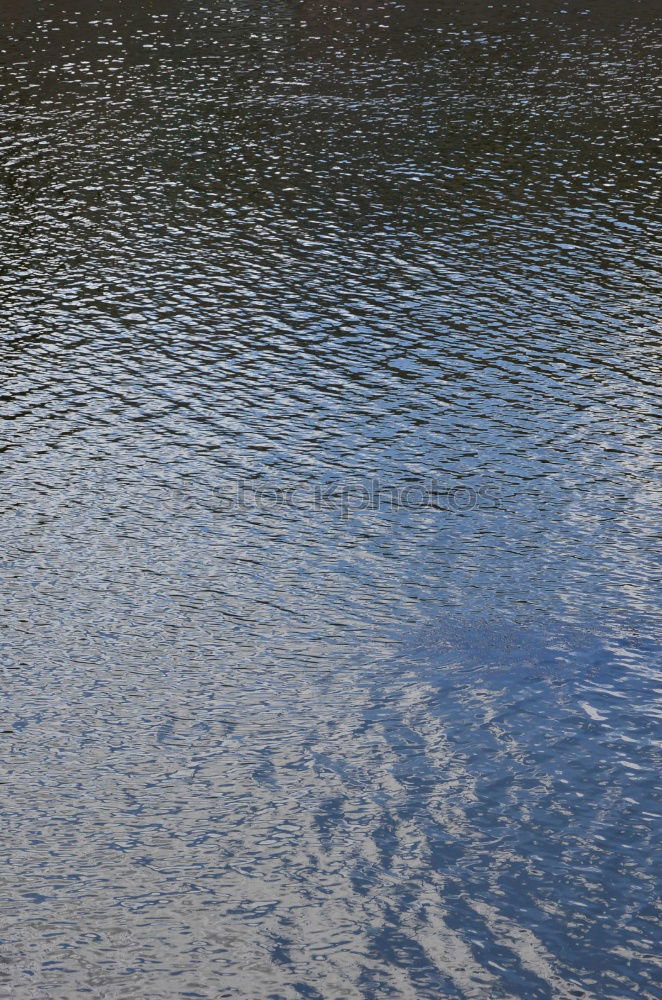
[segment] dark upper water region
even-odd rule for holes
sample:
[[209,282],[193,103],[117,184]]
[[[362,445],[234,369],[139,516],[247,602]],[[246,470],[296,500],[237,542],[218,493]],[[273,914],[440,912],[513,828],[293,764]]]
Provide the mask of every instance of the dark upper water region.
[[655,997],[659,963],[659,332],[658,77],[656,12],[653,3],[259,2],[4,1],[0,13],[0,529],[3,839],[0,905],[0,995],[15,998],[222,998],[623,1000]]

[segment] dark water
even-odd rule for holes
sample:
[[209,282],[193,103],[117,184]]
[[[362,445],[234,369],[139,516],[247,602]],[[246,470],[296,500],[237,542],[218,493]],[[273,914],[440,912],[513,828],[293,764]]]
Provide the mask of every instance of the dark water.
[[152,0],[143,3],[4,0],[0,16],[1,441],[0,504],[3,828],[0,892],[0,995],[13,998],[243,998],[247,1000],[435,998],[651,998],[659,996],[659,674],[658,575],[659,232],[655,5],[634,2],[463,4]]

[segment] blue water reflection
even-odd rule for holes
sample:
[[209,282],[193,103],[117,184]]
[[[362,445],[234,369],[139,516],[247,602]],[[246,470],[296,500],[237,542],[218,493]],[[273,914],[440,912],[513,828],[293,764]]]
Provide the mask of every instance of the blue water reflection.
[[417,1],[144,2],[7,2],[1,12],[0,245],[3,467],[0,476],[2,763],[5,783],[0,982],[9,997],[239,997],[251,1000],[428,998],[653,999],[659,967],[659,376],[654,132],[657,26],[649,4],[616,2],[578,9],[549,2],[436,6]]

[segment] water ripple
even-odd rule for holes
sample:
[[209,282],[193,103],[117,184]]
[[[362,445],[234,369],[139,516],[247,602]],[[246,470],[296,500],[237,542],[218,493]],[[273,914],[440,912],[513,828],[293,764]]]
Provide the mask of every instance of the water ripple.
[[655,124],[659,97],[655,13],[647,3],[435,5],[409,0],[145,1],[6,1],[0,14],[0,344],[2,348],[0,518],[0,667],[4,848],[0,993],[10,998],[239,997],[258,1000],[407,998],[653,1000],[659,975],[659,582],[656,565],[659,481],[659,272]]

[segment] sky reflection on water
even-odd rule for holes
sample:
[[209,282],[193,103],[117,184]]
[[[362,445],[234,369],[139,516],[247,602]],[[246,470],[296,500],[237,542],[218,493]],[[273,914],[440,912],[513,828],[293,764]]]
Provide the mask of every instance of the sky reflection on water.
[[[240,997],[249,1000],[654,998],[659,964],[659,579],[658,575],[659,387],[655,23],[651,4],[472,4],[275,2],[7,3],[0,11],[0,338],[3,374],[0,557],[4,612],[0,634],[5,846],[0,914],[0,992],[9,998]],[[413,502],[357,503],[373,482]],[[432,480],[445,503],[419,504],[417,491]]]

